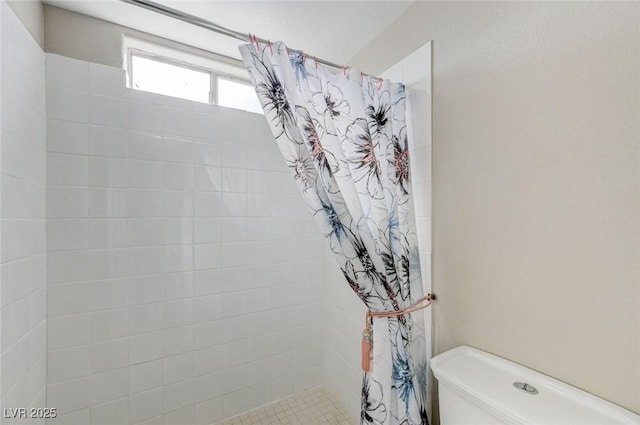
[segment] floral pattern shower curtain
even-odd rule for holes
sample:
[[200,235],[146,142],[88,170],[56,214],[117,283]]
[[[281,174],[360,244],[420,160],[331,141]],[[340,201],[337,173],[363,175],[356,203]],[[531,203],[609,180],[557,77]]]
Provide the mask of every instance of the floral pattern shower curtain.
[[[364,76],[353,69],[336,70],[320,65],[300,51],[290,50],[281,42],[271,44],[249,44],[240,47],[241,54],[279,148],[297,184],[329,243],[348,284],[371,311],[395,311],[410,305],[423,296],[411,192],[406,120],[405,89],[403,85]],[[373,340],[372,369],[364,375],[362,392],[361,425],[423,425],[428,423],[426,408],[426,348],[423,316],[420,312],[393,318],[373,318]]]

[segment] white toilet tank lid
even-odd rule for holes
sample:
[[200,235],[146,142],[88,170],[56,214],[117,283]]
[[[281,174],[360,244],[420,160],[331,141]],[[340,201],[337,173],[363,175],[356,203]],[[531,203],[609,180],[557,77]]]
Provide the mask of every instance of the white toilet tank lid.
[[[534,425],[588,425],[629,424],[640,425],[640,416],[602,399],[552,378],[501,358],[468,346],[461,346],[436,356],[431,361],[431,368],[440,385],[445,385],[474,403],[488,410],[508,423]],[[519,389],[513,385],[517,382],[526,383],[528,387]]]

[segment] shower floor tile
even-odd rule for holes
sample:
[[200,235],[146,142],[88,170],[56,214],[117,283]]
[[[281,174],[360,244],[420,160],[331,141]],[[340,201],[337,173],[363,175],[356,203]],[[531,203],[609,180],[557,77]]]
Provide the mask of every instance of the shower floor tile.
[[220,422],[216,425],[352,425],[356,424],[355,420],[349,417],[337,399],[323,387],[316,387],[273,403]]

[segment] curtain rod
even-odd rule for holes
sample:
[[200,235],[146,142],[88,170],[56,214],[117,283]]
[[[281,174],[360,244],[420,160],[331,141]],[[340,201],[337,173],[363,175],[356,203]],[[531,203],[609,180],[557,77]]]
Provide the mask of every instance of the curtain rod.
[[[119,0],[125,3],[137,6],[187,23],[242,41],[247,42],[251,42],[249,35],[230,29],[194,15],[148,0]],[[338,69],[343,68],[342,66],[326,60],[318,58],[313,58],[319,63]],[[270,41],[256,36],[257,41],[267,44]]]

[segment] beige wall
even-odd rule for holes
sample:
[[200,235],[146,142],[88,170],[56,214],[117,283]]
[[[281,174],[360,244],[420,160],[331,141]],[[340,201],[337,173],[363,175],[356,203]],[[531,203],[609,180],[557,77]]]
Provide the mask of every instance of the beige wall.
[[466,3],[417,2],[353,60],[369,72],[378,73],[427,41],[433,39],[433,227],[433,288],[439,298],[434,309],[436,354],[462,344],[474,346],[548,374],[640,413],[640,189],[639,175],[640,101],[640,3]]
[[218,62],[224,62],[237,65],[239,61],[231,59],[226,59],[220,55],[146,33],[130,28],[71,11],[51,6],[47,4],[44,8],[44,32],[45,48],[47,52],[77,59],[121,68],[123,64],[123,36],[129,36],[197,55],[212,59]]
[[40,46],[42,49],[44,46],[44,8],[40,0],[7,0],[7,3],[31,35]]
[[54,53],[73,58],[116,67],[122,67],[122,35],[126,28],[98,19],[45,4],[44,10],[45,22],[45,50],[50,53]]
[[32,36],[45,51],[73,58],[116,67],[123,67],[123,35],[130,36],[204,57],[220,62],[237,65],[239,61],[221,56],[214,53],[129,28],[99,19],[42,3],[38,0],[5,0],[22,23]]

